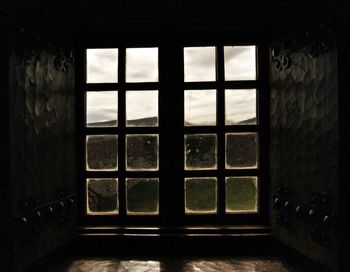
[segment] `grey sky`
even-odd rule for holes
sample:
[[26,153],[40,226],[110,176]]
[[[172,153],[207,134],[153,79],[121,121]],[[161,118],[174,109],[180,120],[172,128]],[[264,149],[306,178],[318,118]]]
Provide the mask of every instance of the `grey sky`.
[[126,82],[158,82],[158,48],[126,48]]
[[216,90],[185,90],[185,123],[189,124],[198,125],[216,125]]
[[87,106],[87,123],[93,123],[110,121],[117,120],[118,114],[118,97],[116,91],[101,91],[99,92],[87,92],[86,100]]
[[145,118],[158,116],[158,91],[126,91],[126,116],[127,120],[132,120]]
[[216,81],[215,62],[215,47],[184,47],[184,74],[185,82],[202,81]]
[[241,90],[233,89],[225,90],[225,117],[226,121],[225,121],[227,125],[232,125],[248,119],[256,118],[256,89],[247,89]]
[[118,49],[87,49],[87,83],[114,83],[118,81]]
[[[128,48],[126,52],[126,82],[158,82],[158,48]],[[184,47],[185,81],[215,81],[215,47]],[[87,49],[87,83],[117,82],[118,68],[118,49]],[[225,66],[225,80],[255,80],[255,46],[224,46]],[[186,98],[188,102],[185,106],[186,121],[214,125],[216,119],[215,90],[203,90],[203,95],[196,92],[186,92]],[[245,92],[238,90],[228,90],[226,94],[226,122],[234,123],[255,117],[256,108],[255,97],[251,91]],[[95,92],[89,92],[87,98],[88,114],[88,122],[100,122],[117,119],[116,101],[115,93],[109,92],[102,94]],[[141,92],[129,92],[127,106],[127,115],[129,120],[151,117],[158,115],[157,95],[153,91]]]
[[256,63],[255,56],[255,46],[225,46],[224,49],[225,71],[225,80],[256,80],[256,72],[255,67]]

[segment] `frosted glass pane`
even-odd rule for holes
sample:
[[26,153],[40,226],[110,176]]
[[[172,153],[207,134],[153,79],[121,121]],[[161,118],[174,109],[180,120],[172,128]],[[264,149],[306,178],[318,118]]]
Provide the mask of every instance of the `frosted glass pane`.
[[86,169],[92,171],[112,171],[118,169],[118,148],[117,135],[91,135],[86,137]]
[[257,212],[257,196],[258,190],[257,181],[257,177],[227,177],[226,180],[225,190],[226,192],[226,212],[230,213],[251,212]]
[[217,178],[185,178],[185,212],[188,214],[194,213],[195,214],[208,214],[217,212]]
[[216,81],[216,71],[215,66],[216,68],[215,57],[215,47],[184,47],[184,78],[185,82],[204,81]]
[[256,80],[256,50],[255,46],[225,46],[224,49],[225,74],[225,80]]
[[108,178],[106,179],[87,179],[87,214],[97,215],[118,214],[118,179]]
[[114,83],[118,82],[118,49],[115,48],[111,49],[87,49],[86,54],[87,59],[86,60],[87,64],[86,68],[87,78],[87,83]]
[[133,135],[126,135],[126,165],[128,171],[153,171],[158,170],[158,135],[140,134]]
[[159,179],[155,178],[128,178],[126,181],[126,186],[127,198],[126,196],[127,204],[127,214],[144,215],[150,214],[151,215],[155,215],[159,213]]
[[126,126],[158,126],[158,91],[126,91]]
[[90,91],[86,93],[86,122],[87,127],[113,127],[117,126],[118,112],[118,91],[108,91],[90,92]]
[[216,134],[186,134],[185,137],[185,170],[196,170],[217,169],[217,138]]
[[212,125],[216,125],[216,90],[186,90],[185,93],[185,126],[196,126],[204,125],[202,126]]
[[253,125],[257,124],[256,115],[256,89],[245,89],[241,90],[237,89],[229,89],[225,91],[225,125]]
[[158,48],[126,48],[126,82],[158,82]]
[[257,168],[258,162],[257,156],[258,152],[257,133],[230,133],[226,135],[226,169],[248,169]]

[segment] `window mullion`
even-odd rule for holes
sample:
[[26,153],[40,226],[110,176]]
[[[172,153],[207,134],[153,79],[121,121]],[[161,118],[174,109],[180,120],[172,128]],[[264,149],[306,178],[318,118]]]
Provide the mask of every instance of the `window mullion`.
[[118,95],[119,93],[118,102],[118,119],[119,133],[118,137],[119,145],[119,150],[118,154],[119,158],[118,162],[119,164],[119,174],[118,178],[119,182],[119,212],[121,218],[125,218],[126,214],[126,191],[125,187],[126,181],[126,176],[125,153],[125,119],[126,121],[125,114],[125,98],[126,94],[125,85],[125,60],[126,56],[124,47],[120,47],[118,53],[119,51],[118,61],[119,59],[118,80],[119,84]]
[[87,207],[86,203],[87,193],[86,189],[85,166],[85,136],[82,132],[85,127],[85,102],[86,96],[84,86],[85,88],[86,66],[86,50],[80,47],[75,57],[77,65],[76,74],[77,89],[76,96],[76,109],[77,115],[76,121],[79,132],[78,139],[78,155],[77,153],[79,171],[77,171],[79,180],[78,184],[78,188],[81,193],[79,194],[78,199],[78,206],[82,208],[78,210],[79,219],[85,219]]
[[171,225],[180,224],[183,217],[183,186],[182,182],[183,178],[183,140],[180,133],[183,127],[183,97],[181,89],[182,87],[181,81],[183,80],[182,48],[170,42],[170,41],[163,44],[160,50],[160,76],[161,86],[159,107],[161,120],[161,126],[160,130],[162,134],[160,142],[162,155],[161,160],[162,160],[161,179],[162,184],[160,192],[161,192],[160,198],[163,223]]
[[259,84],[257,91],[257,108],[258,124],[257,129],[259,137],[259,173],[260,171],[259,180],[259,196],[258,200],[259,208],[259,214],[264,218],[268,218],[269,209],[267,200],[269,197],[268,183],[269,179],[268,164],[269,163],[267,159],[265,159],[269,157],[269,130],[270,132],[269,123],[269,103],[268,72],[268,68],[269,58],[268,60],[269,52],[268,46],[266,43],[262,43],[257,46],[257,53],[256,57],[257,61],[257,76]]
[[225,169],[225,108],[225,93],[224,62],[224,56],[223,45],[219,44],[216,49],[217,65],[217,122],[218,144],[218,215],[225,215],[225,175],[224,177]]

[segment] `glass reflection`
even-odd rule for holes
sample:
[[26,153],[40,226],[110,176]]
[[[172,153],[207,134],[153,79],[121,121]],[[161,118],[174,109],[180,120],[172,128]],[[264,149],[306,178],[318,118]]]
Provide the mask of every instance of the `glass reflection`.
[[188,214],[192,213],[197,214],[201,213],[202,214],[216,213],[217,209],[217,178],[202,177],[200,178],[185,178],[185,212]]
[[226,212],[231,213],[242,213],[253,212],[253,213],[257,212],[257,190],[258,192],[257,183],[257,177],[227,177],[226,180],[225,190],[226,192]]
[[148,134],[137,134],[133,135],[126,135],[126,165],[128,171],[154,171],[158,170],[158,135]]
[[90,135],[86,137],[86,169],[90,171],[114,171],[118,169],[118,141],[117,143],[118,135]]
[[126,181],[127,203],[127,214],[138,215],[144,215],[148,214],[150,215],[154,215],[158,214],[159,210],[159,180],[156,178],[128,178]]
[[229,133],[225,135],[226,139],[225,154],[226,152],[226,169],[252,169],[257,168],[258,164],[258,156],[257,158],[258,150],[257,133]]
[[87,213],[90,214],[97,215],[118,214],[118,179],[109,178],[107,179],[87,179]]
[[202,170],[217,169],[217,138],[216,134],[185,134],[185,170]]

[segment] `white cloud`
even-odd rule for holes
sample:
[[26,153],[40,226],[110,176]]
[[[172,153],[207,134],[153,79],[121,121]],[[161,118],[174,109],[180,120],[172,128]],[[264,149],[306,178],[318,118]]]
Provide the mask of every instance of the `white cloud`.
[[91,123],[104,122],[108,121],[117,120],[118,110],[118,99],[116,91],[103,91],[99,92],[87,92],[86,102],[87,104],[87,123]]
[[118,81],[118,49],[87,49],[87,83],[112,83]]
[[225,72],[225,80],[256,80],[256,73],[255,46],[224,46]]
[[158,82],[158,48],[126,48],[126,82]]
[[185,122],[195,125],[216,125],[216,90],[185,90]]
[[133,120],[138,119],[158,116],[158,91],[126,91],[126,112],[127,120]]
[[201,81],[215,81],[216,77],[215,60],[215,47],[184,47],[184,74],[186,82]]
[[226,122],[228,124],[233,124],[256,117],[256,89],[247,89],[241,90],[233,89],[225,90],[225,100]]

